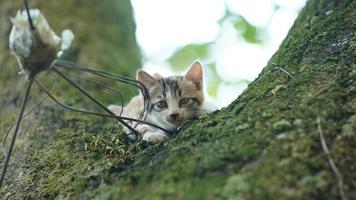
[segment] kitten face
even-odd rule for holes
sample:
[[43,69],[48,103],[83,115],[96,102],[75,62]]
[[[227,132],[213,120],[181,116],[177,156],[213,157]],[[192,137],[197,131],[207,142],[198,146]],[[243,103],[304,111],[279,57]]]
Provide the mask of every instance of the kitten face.
[[148,120],[168,130],[174,130],[185,121],[191,119],[198,117],[201,113],[201,107],[204,100],[204,96],[202,88],[203,81],[202,67],[199,62],[195,62],[188,71],[185,76],[173,76],[164,78],[157,74],[154,74],[153,77],[143,71],[139,71],[137,78],[140,81],[147,87],[151,97],[151,107],[148,116]]

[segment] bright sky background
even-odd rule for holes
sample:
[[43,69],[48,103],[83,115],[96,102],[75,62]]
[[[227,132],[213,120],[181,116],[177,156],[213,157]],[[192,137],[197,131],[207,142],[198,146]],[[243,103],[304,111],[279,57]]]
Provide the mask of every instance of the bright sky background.
[[[212,49],[213,55],[216,62],[218,75],[228,82],[235,82],[238,80],[245,80],[252,81],[256,78],[272,55],[278,48],[301,9],[305,4],[306,0],[148,0],[131,0],[134,9],[137,28],[136,37],[145,58],[143,68],[150,73],[157,72],[164,76],[172,75],[176,73],[172,71],[166,60],[171,55],[179,48],[192,43],[204,43],[216,41]],[[261,44],[254,44],[248,43],[239,36],[232,25],[227,22],[221,26],[217,23],[225,15],[225,9],[242,16],[252,25],[266,29],[266,40]],[[224,83],[220,84],[216,97],[208,97],[209,100],[214,102],[219,107],[226,106],[230,103],[247,87],[247,83],[243,82],[238,84],[232,84]],[[206,73],[205,82],[209,82],[208,73]],[[275,5],[280,8],[275,10]]]

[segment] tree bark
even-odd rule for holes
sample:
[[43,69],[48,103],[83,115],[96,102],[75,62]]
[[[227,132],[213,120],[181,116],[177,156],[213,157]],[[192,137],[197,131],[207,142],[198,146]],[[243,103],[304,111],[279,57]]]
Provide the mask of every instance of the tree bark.
[[39,126],[28,132],[29,144],[12,164],[11,178],[0,192],[10,198],[74,198],[85,199],[89,198],[106,199],[176,199],[356,199],[356,193],[356,106],[355,23],[356,19],[355,2],[351,0],[310,0],[300,14],[281,46],[255,81],[231,104],[227,107],[184,125],[177,135],[164,144],[152,146],[144,149],[136,143],[130,143],[120,130],[111,131],[108,127],[109,121],[79,115],[62,111],[52,106],[42,107],[37,113]]

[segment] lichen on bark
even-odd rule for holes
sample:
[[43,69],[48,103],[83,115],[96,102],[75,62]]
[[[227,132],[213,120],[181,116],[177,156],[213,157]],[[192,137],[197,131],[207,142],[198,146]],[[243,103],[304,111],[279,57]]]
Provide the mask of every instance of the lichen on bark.
[[[345,194],[350,199],[356,198],[356,146],[356,93],[355,36],[356,6],[353,0],[310,0],[299,16],[278,50],[258,77],[232,104],[227,107],[186,124],[178,134],[166,143],[142,149],[138,144],[127,141],[120,130],[109,131],[110,121],[65,112],[49,104],[36,112],[36,121],[40,126],[28,132],[29,144],[25,151],[18,150],[15,162],[12,162],[12,172],[7,187],[0,192],[9,198],[35,198],[41,199],[56,198],[60,199],[71,198],[86,199],[90,198],[105,199],[337,199],[341,197],[337,179],[329,165],[327,156],[321,147],[317,119],[321,119],[320,125],[331,154],[342,176]],[[277,67],[285,70],[295,78],[292,78]],[[275,87],[284,87],[275,92]]]

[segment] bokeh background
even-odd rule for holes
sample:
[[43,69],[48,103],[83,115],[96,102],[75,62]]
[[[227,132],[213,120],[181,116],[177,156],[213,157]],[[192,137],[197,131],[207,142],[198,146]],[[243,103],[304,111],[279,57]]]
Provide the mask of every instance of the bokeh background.
[[137,28],[136,33],[137,40],[142,50],[143,57],[143,69],[151,73],[157,72],[164,76],[175,74],[183,74],[193,60],[200,59],[205,66],[205,87],[209,101],[220,107],[226,106],[230,103],[246,88],[248,84],[256,78],[269,59],[278,48],[281,42],[288,32],[299,12],[305,4],[307,0],[176,0],[152,0],[148,1],[140,0],[130,0],[133,6]]

